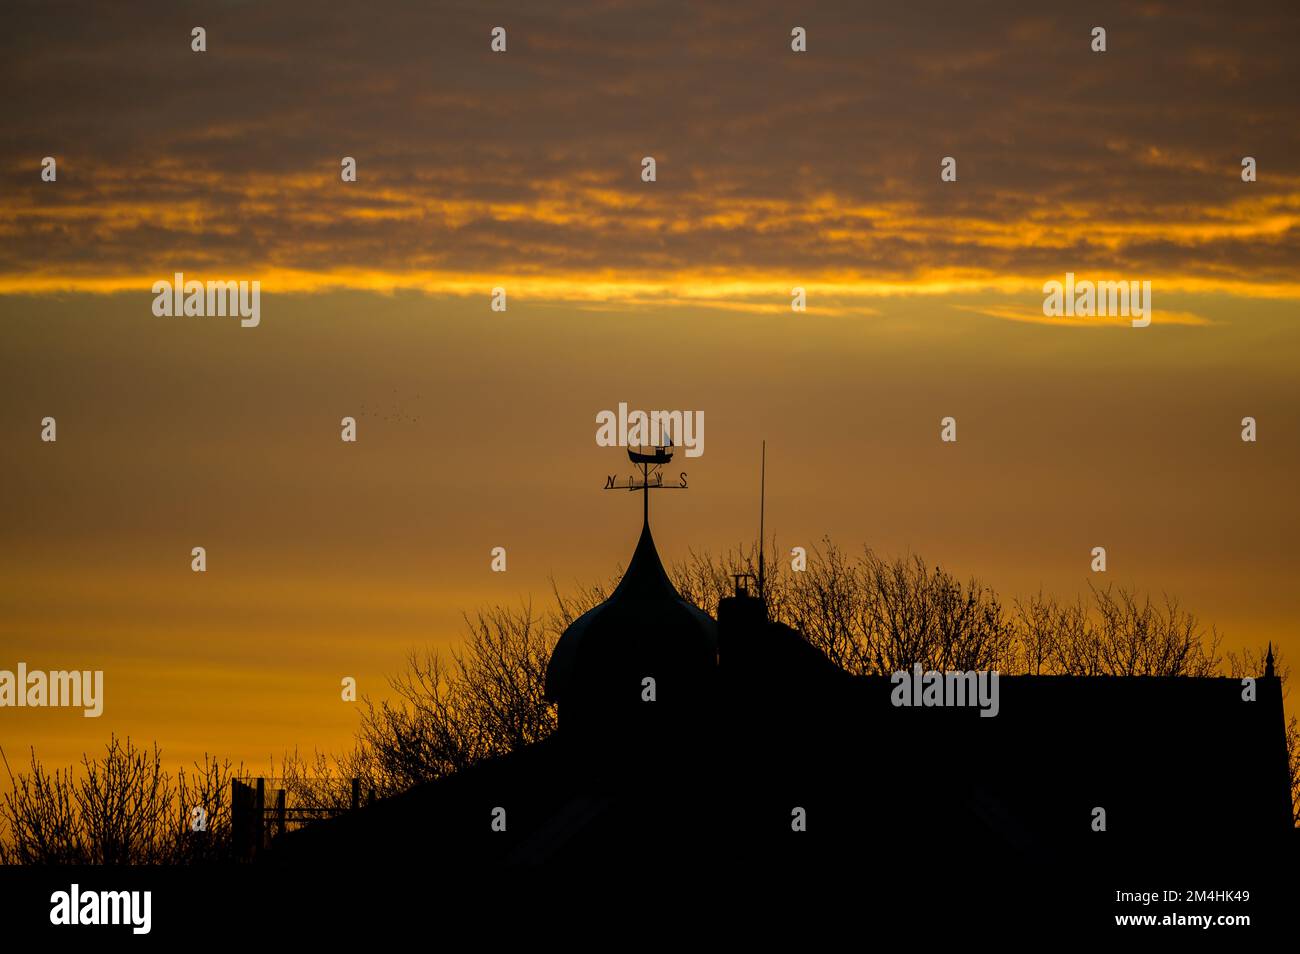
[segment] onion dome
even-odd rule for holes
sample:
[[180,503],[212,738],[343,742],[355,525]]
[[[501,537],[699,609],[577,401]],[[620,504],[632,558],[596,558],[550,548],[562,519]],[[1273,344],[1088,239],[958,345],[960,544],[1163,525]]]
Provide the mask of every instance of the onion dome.
[[545,698],[559,704],[561,726],[607,718],[645,705],[648,678],[652,679],[656,710],[689,707],[706,689],[717,665],[717,624],[711,616],[679,596],[658,556],[647,520],[624,577],[607,600],[587,611],[566,628],[554,649],[546,671]]

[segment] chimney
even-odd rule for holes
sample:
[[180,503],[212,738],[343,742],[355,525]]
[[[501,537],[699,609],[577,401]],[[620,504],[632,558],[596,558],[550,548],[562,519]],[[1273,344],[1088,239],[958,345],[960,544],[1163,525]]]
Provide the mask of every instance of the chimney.
[[767,623],[766,605],[760,596],[750,591],[749,584],[755,582],[755,575],[747,573],[733,574],[735,582],[734,595],[721,599],[718,608],[718,639],[720,663],[724,668],[730,663],[733,668],[743,659],[746,647]]

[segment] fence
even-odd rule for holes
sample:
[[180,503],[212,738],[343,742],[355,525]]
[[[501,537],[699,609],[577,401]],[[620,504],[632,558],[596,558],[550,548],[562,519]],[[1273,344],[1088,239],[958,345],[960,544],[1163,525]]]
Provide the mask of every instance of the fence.
[[[293,804],[290,803],[287,788],[268,788],[267,781],[276,782],[274,778],[258,777],[251,783],[238,779],[232,780],[231,817],[231,834],[232,852],[236,861],[251,862],[283,835],[321,818],[328,818],[361,808],[361,779],[350,779],[350,804],[343,805],[336,791],[330,790],[338,784],[336,779],[295,779]],[[367,803],[374,803],[374,792],[372,788],[367,795]]]

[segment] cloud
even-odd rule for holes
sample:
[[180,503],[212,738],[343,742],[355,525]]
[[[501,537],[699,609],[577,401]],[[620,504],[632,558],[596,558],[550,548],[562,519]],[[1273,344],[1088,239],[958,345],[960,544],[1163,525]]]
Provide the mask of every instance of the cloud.
[[[1071,328],[1132,328],[1132,318],[1121,316],[1094,316],[1090,317],[1064,316],[1049,317],[1044,315],[1041,308],[1014,304],[975,306],[951,305],[955,310],[979,314],[1004,320]],[[1187,311],[1156,309],[1152,313],[1152,324],[1167,325],[1206,326],[1213,324],[1209,318]]]
[[[1249,17],[1225,21],[1180,4],[1103,5],[1084,20],[1026,5],[911,4],[882,19],[849,4],[792,13],[775,4],[691,7],[692,17],[666,17],[657,4],[606,1],[552,13],[513,3],[491,13],[379,0],[380,17],[298,1],[266,6],[145,4],[138,18],[111,16],[95,4],[19,4],[2,50],[12,96],[0,156],[0,291],[142,287],[176,270],[285,281],[291,288],[421,288],[445,292],[516,282],[583,299],[586,286],[633,302],[647,286],[665,298],[693,298],[717,284],[836,287],[848,295],[1032,285],[1067,270],[1118,273],[1186,289],[1296,297],[1300,244],[1300,161],[1291,95],[1300,78],[1288,41],[1300,17],[1288,4],[1262,4]],[[1110,53],[1088,51],[1091,20],[1108,24]],[[789,52],[791,16],[808,29],[809,53]],[[509,52],[491,54],[487,35],[498,22],[509,29]],[[59,182],[39,182],[40,156],[59,158]],[[189,52],[189,27],[207,26],[208,53]],[[1259,158],[1259,182],[1240,182],[1241,155]],[[339,182],[341,156],[357,157],[359,181]],[[656,156],[660,181],[640,182],[641,156]],[[939,159],[957,157],[958,182],[939,182]]]

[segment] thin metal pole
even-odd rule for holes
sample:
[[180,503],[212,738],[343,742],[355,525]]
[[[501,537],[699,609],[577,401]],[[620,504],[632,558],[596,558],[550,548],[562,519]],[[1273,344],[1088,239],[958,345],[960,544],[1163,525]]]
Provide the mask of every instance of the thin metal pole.
[[764,547],[764,523],[765,501],[765,439],[762,444],[760,488],[760,522],[759,555],[758,565],[759,569],[758,589],[760,599],[765,600]]

